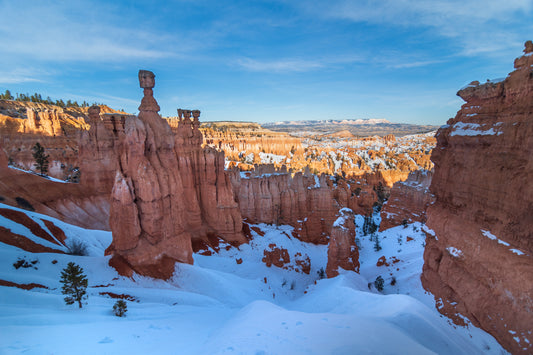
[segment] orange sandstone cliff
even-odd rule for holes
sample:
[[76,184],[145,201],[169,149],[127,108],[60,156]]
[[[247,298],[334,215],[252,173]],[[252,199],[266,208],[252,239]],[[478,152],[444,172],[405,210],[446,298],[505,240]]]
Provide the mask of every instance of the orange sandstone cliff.
[[515,70],[502,80],[484,83],[474,82],[457,93],[466,102],[458,113],[437,133],[437,145],[432,154],[435,170],[430,189],[437,200],[427,210],[427,244],[424,255],[423,286],[434,294],[439,303],[440,311],[460,321],[455,314],[460,313],[491,334],[506,348],[513,353],[533,354],[533,154],[533,42],[527,41],[523,56],[514,61]]

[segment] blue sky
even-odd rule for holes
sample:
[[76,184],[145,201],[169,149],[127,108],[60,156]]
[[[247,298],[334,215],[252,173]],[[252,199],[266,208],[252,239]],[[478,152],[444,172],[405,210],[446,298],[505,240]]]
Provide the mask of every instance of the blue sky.
[[138,69],[152,70],[156,75],[155,95],[165,116],[176,115],[176,108],[201,109],[203,121],[228,120],[263,122],[285,120],[320,119],[383,118],[396,122],[440,125],[455,114],[463,102],[455,94],[459,88],[471,81],[503,77],[513,70],[513,60],[522,54],[524,41],[533,38],[533,0],[444,0],[425,1],[408,0],[240,1],[209,0],[155,1],[0,1],[0,91],[38,93],[56,98],[105,103],[135,114],[143,91],[138,87]]

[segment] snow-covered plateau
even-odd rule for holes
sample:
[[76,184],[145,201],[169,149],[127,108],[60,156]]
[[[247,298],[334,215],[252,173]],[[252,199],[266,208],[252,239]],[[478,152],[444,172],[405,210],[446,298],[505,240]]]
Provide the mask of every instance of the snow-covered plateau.
[[[360,274],[342,270],[339,276],[329,279],[321,278],[327,263],[327,247],[305,243],[291,237],[291,226],[252,225],[264,232],[264,237],[252,230],[253,239],[239,248],[223,245],[210,256],[194,254],[194,265],[177,264],[172,278],[165,281],[136,276],[130,279],[120,276],[108,263],[109,257],[103,255],[112,238],[110,232],[82,229],[43,215],[0,204],[0,208],[23,212],[44,230],[50,232],[43,220],[51,221],[65,232],[67,245],[79,240],[87,246],[88,257],[56,253],[31,253],[5,243],[0,243],[0,286],[0,295],[0,354],[356,354],[497,354],[506,353],[491,336],[470,324],[464,327],[454,325],[450,320],[437,312],[433,296],[423,290],[420,280],[422,270],[425,236],[420,223],[397,227],[372,235],[362,235],[363,216],[356,216],[356,241],[360,250]],[[88,298],[82,308],[66,305],[61,294],[60,273],[71,260],[82,267],[89,281]],[[264,251],[273,243],[289,252],[292,261],[285,268],[267,267],[262,260]],[[4,217],[0,217],[0,226],[5,229],[48,247],[55,245],[35,235],[26,227]],[[126,297],[128,310],[125,318],[115,317],[111,311],[118,295]],[[309,274],[301,273],[292,256],[298,253],[309,255],[312,269]],[[32,266],[15,268],[16,260],[25,260]],[[33,284],[44,285],[27,290],[15,286]],[[378,291],[378,278],[383,279],[383,291]]]

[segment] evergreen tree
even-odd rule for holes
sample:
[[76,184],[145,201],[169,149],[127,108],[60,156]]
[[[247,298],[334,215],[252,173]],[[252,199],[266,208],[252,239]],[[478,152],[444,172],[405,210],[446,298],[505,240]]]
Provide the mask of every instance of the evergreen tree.
[[49,155],[46,155],[43,147],[37,142],[33,147],[32,149],[33,153],[33,158],[34,158],[36,162],[34,165],[40,172],[41,175],[45,175],[48,171],[48,163],[49,165],[48,159]]
[[9,90],[6,90],[4,94],[0,95],[0,99],[9,100],[13,100],[14,98],[11,94]]
[[64,299],[67,305],[71,305],[78,301],[79,308],[82,308],[82,300],[87,298],[86,291],[88,285],[88,281],[86,277],[83,273],[83,269],[77,265],[73,262],[69,262],[67,266],[61,273],[61,277],[60,282],[63,284],[62,289],[62,294],[68,295]]
[[379,237],[373,233],[372,236],[374,236],[374,250],[377,252],[381,250],[382,248],[380,244]]
[[383,291],[384,287],[384,278],[383,280],[382,276],[378,276],[375,280],[374,283],[374,285],[379,292]]
[[372,234],[376,232],[378,227],[375,223],[372,217],[373,216],[365,216],[364,219],[363,227],[363,231],[364,235]]
[[125,314],[127,311],[127,305],[125,301],[123,300],[118,300],[113,306],[113,312],[116,316],[121,317],[125,316]]

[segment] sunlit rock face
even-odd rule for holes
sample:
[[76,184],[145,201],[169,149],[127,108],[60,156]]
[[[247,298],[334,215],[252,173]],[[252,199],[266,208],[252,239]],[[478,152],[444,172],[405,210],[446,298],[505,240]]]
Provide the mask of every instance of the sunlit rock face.
[[415,222],[426,223],[426,210],[430,204],[434,202],[434,197],[429,191],[429,186],[434,172],[422,169],[410,173],[406,181],[402,181],[396,182],[391,190],[390,197],[383,206],[381,213],[381,221],[379,229],[381,231],[397,226]]
[[[67,179],[71,181],[77,176],[80,165],[79,159],[79,143],[78,136],[89,129],[89,107],[60,107],[56,105],[26,101],[0,100],[0,139],[11,163],[26,170],[35,170],[31,147],[38,141],[45,149],[46,153],[49,157],[48,175],[63,180]],[[99,105],[100,113],[105,117],[115,114],[120,116],[125,114],[103,105]]]
[[533,44],[528,40],[524,55],[515,60],[515,70],[504,79],[485,83],[474,82],[457,92],[466,102],[456,116],[437,133],[437,146],[433,151],[432,159],[435,164],[435,171],[430,189],[437,199],[427,210],[427,245],[424,256],[425,261],[422,278],[423,286],[435,295],[441,311],[460,322],[457,312],[462,314],[497,338],[500,343],[513,353],[533,353],[533,343],[533,211]]
[[233,244],[239,244],[247,241],[242,234],[242,220],[228,178],[225,174],[223,153],[201,148],[202,136],[198,129],[199,111],[195,111],[191,122],[190,110],[179,116],[183,123],[175,136],[167,123],[158,115],[159,107],[153,96],[154,74],[147,71],[139,71],[140,86],[145,90],[138,117],[127,117],[124,124],[124,136],[120,144],[117,168],[111,198],[110,224],[113,234],[113,242],[106,252],[113,255],[110,263],[123,274],[130,275],[134,271],[142,275],[165,279],[173,275],[175,262],[192,263],[192,240],[207,239],[209,235],[216,235]]

